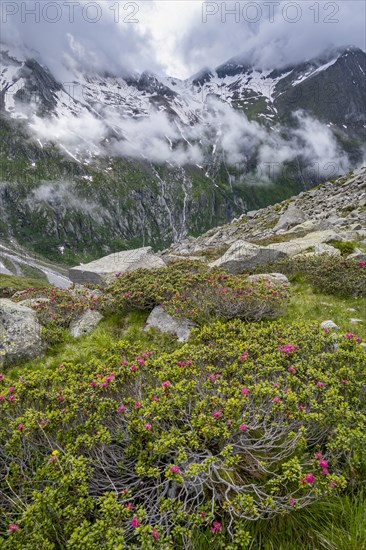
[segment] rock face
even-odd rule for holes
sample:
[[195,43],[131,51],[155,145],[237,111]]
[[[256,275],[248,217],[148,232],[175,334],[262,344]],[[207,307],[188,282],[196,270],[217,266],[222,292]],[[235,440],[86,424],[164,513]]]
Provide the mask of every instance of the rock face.
[[41,336],[41,327],[37,320],[36,314],[32,309],[6,299],[0,299],[0,364],[7,365],[18,360],[31,359],[41,355],[45,347],[44,343]]
[[99,323],[103,317],[100,312],[94,310],[90,310],[85,311],[83,315],[78,319],[72,322],[69,328],[70,332],[73,337],[85,336],[93,331]]
[[331,330],[329,329],[336,330],[340,330],[340,327],[335,323],[331,320],[326,320],[321,323],[321,327],[324,329],[326,329]]
[[180,342],[184,342],[188,340],[190,335],[190,330],[195,326],[192,322],[185,318],[176,318],[165,312],[164,308],[161,306],[157,306],[152,311],[147,320],[145,331],[152,327],[156,328],[162,332],[175,334]]
[[271,248],[258,246],[241,240],[239,240],[232,245],[222,257],[209,264],[210,267],[219,267],[224,269],[233,274],[240,274],[253,267],[273,261],[286,256],[286,254],[280,250],[275,250]]
[[106,283],[114,277],[118,273],[124,273],[133,271],[139,268],[145,268],[149,269],[156,268],[161,268],[166,266],[165,262],[158,256],[154,254],[151,247],[145,247],[143,248],[115,253],[99,259],[90,263],[69,269],[69,278],[73,283],[82,284],[101,284]]
[[324,243],[334,240],[340,240],[341,238],[338,233],[332,230],[326,230],[324,231],[319,231],[313,232],[301,238],[293,239],[288,242],[276,243],[269,245],[269,248],[274,251],[279,251],[288,257],[291,257],[301,253],[305,252],[309,249],[317,246]]

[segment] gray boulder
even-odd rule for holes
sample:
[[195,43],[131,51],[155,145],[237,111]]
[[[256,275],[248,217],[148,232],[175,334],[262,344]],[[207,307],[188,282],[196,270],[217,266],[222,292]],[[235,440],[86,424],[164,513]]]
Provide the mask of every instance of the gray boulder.
[[325,329],[340,330],[340,327],[337,325],[331,320],[326,320],[321,323],[321,327]]
[[319,255],[317,254],[322,254],[326,253],[331,255],[340,256],[342,252],[338,249],[330,245],[328,245],[324,243],[321,243],[314,246],[314,254]]
[[238,240],[229,248],[223,256],[208,265],[211,267],[219,267],[225,269],[230,273],[235,274],[240,274],[253,267],[273,261],[286,256],[284,252],[267,247],[258,246],[241,240]]
[[0,364],[5,366],[16,361],[27,359],[31,359],[41,355],[45,349],[45,345],[41,335],[41,327],[37,319],[35,311],[21,304],[13,302],[7,299],[0,299]]
[[320,244],[328,242],[334,240],[339,240],[341,239],[339,234],[332,230],[325,230],[323,231],[317,231],[310,233],[305,236],[301,238],[297,238],[286,242],[276,243],[268,245],[268,249],[269,248],[274,251],[279,251],[290,257],[300,254]]
[[174,317],[167,313],[162,306],[158,306],[153,309],[148,318],[146,323],[145,330],[153,327],[165,333],[170,333],[174,334],[178,337],[178,341],[183,342],[187,341],[189,338],[191,329],[195,326],[193,322],[185,318],[180,318]]
[[100,312],[93,310],[88,309],[88,310],[84,312],[82,316],[75,320],[70,324],[69,331],[73,337],[85,336],[93,331],[99,323],[103,317]]
[[253,280],[268,279],[272,282],[276,283],[289,284],[289,280],[288,279],[284,274],[280,273],[268,273],[264,274],[257,274],[251,275],[246,279],[249,280]]
[[84,265],[77,266],[69,270],[69,278],[73,283],[82,284],[100,284],[107,283],[119,273],[125,273],[133,271],[140,268],[145,268],[149,269],[166,267],[165,262],[157,255],[153,251],[151,247],[142,248],[114,253]]
[[290,204],[285,212],[281,216],[274,229],[275,232],[281,230],[286,230],[291,227],[296,226],[306,221],[306,217],[303,211],[294,205]]

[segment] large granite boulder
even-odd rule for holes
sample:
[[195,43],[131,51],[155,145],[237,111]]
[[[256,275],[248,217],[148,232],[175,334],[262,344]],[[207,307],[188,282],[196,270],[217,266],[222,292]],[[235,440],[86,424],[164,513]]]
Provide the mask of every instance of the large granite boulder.
[[254,274],[247,277],[247,280],[252,281],[264,280],[268,280],[271,282],[279,284],[288,285],[290,284],[288,279],[285,274],[279,273],[264,273],[260,274]]
[[303,253],[321,244],[337,240],[342,240],[339,234],[332,230],[326,230],[322,231],[317,231],[310,233],[303,237],[280,243],[274,243],[267,246],[273,251],[282,252],[285,256],[290,257]]
[[229,248],[223,256],[208,265],[211,267],[219,267],[224,269],[233,274],[240,274],[253,267],[271,262],[286,256],[286,254],[280,250],[275,250],[269,247],[263,247],[240,240],[238,240]]
[[25,306],[7,299],[0,299],[0,364],[5,366],[18,360],[31,359],[41,355],[45,349],[45,345],[41,335],[41,327],[37,319],[36,312]]
[[178,341],[183,342],[187,341],[189,338],[191,329],[195,326],[193,322],[185,318],[180,318],[174,317],[167,313],[162,306],[156,306],[150,314],[146,322],[145,331],[153,327],[165,333],[170,333],[174,334],[178,337]]
[[108,283],[116,274],[130,272],[140,268],[145,268],[149,269],[166,267],[165,262],[157,255],[153,251],[151,247],[142,248],[114,253],[84,265],[77,266],[69,270],[69,278],[73,283],[82,284],[99,284]]

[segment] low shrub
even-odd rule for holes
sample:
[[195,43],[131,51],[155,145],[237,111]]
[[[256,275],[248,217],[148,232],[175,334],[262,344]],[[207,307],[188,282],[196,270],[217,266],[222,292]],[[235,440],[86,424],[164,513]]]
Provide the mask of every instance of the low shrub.
[[90,361],[79,364],[64,362],[55,371],[25,373],[15,384],[0,376],[0,477],[3,481],[0,493],[0,545],[4,550],[124,548],[178,548],[177,541],[188,549],[193,532],[205,531],[216,548],[246,548],[251,542],[243,523],[292,513],[339,491],[348,484],[361,484],[366,472],[366,385],[366,354],[355,334],[338,335],[337,347],[332,335],[315,324],[297,323],[291,326],[279,322],[248,325],[239,320],[220,322],[195,330],[191,341],[170,354],[153,349],[143,351],[127,340],[120,341]]
[[230,275],[219,269],[211,269],[201,262],[190,262],[184,261],[171,264],[166,268],[149,270],[142,269],[117,277],[113,283],[107,288],[104,306],[108,311],[116,311],[124,312],[136,309],[150,310],[158,304],[163,305],[168,312],[174,315],[187,317],[198,324],[204,324],[218,318],[230,319],[236,317],[252,321],[257,321],[263,318],[275,318],[282,314],[288,302],[289,295],[287,286],[282,284],[276,284],[269,279],[257,281],[247,281],[247,275],[237,276]]
[[329,244],[340,251],[342,256],[347,256],[351,254],[355,251],[356,247],[356,244],[350,241],[331,241]]
[[88,309],[95,309],[98,305],[98,298],[89,291],[78,291],[53,287],[48,289],[29,289],[16,298],[15,301],[22,301],[25,299],[31,299],[35,301],[31,307],[36,311],[39,322],[43,327],[43,336],[47,342],[53,344],[58,342],[62,339],[63,329],[68,328],[72,321],[78,318]]
[[[327,254],[319,254],[321,255],[308,256],[300,255],[275,261],[265,266],[261,266],[260,271],[274,272],[277,271],[287,275],[290,281],[296,281],[299,277],[313,285],[316,290],[330,294],[353,297],[360,296],[366,296],[366,266],[365,262],[355,259],[345,259],[341,257]],[[259,271],[258,267],[255,271]]]

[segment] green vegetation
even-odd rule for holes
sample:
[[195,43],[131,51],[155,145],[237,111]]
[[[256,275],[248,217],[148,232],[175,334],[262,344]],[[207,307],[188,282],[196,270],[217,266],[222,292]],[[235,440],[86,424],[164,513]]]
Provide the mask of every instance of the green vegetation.
[[[233,277],[220,270],[209,270],[203,262],[176,262],[161,270],[141,270],[117,277],[97,300],[92,291],[31,290],[26,297],[47,297],[49,301],[33,305],[49,335],[50,347],[44,359],[12,366],[0,376],[0,477],[5,481],[0,487],[0,546],[6,550],[130,548],[199,549],[217,548],[263,550],[359,550],[365,540],[366,526],[364,482],[366,474],[365,401],[366,352],[361,337],[366,337],[365,324],[354,333],[348,322],[351,315],[365,319],[366,300],[358,285],[366,267],[350,262],[343,284],[348,290],[344,298],[334,293],[333,271],[344,264],[327,265],[328,257],[320,258],[310,285],[307,273],[292,269],[291,299],[282,310],[282,318],[250,322],[240,319],[241,307],[231,316],[220,302],[219,315],[213,315],[210,304],[217,291],[235,289],[235,300],[240,303],[246,276]],[[194,330],[188,343],[181,344],[171,335],[143,329],[148,312],[159,302],[177,314],[175,298],[181,303],[195,298],[204,314],[194,316],[201,326]],[[97,306],[106,316],[94,332],[75,341],[65,328],[84,311]],[[330,318],[342,328],[339,334],[321,330],[318,322]],[[252,299],[260,304],[271,289],[266,285]],[[327,271],[330,283],[324,283]]]
[[21,291],[32,288],[35,289],[42,289],[51,286],[43,279],[38,278],[34,279],[11,275],[0,274],[0,293],[5,293],[7,289],[14,289],[14,291]]

